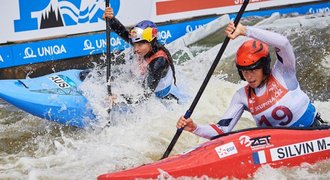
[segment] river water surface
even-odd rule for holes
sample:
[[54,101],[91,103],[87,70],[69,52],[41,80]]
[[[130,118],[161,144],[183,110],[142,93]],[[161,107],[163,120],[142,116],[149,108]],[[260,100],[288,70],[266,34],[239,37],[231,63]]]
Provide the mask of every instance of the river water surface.
[[[107,114],[106,110],[108,105],[105,100],[106,92],[105,78],[96,74],[84,82],[81,88],[90,101],[94,111],[98,116],[100,124],[90,129],[79,129],[72,127],[68,127],[38,118],[21,111],[5,102],[0,100],[0,179],[95,179],[100,174],[117,171],[156,161],[162,156],[176,131],[176,120],[186,112],[204,79],[214,59],[216,54],[201,52],[211,48],[197,45],[189,49],[200,54],[190,60],[176,66],[178,86],[189,96],[186,103],[178,104],[173,101],[161,102],[153,97],[148,102],[134,107],[133,113],[119,114],[115,112]],[[296,27],[287,25],[290,17],[284,18],[282,25],[270,27],[271,29],[287,36],[294,47],[297,59],[297,74],[302,88],[311,98],[324,119],[329,121],[330,113],[330,37],[329,24],[324,22],[320,16],[316,16],[317,22],[311,22],[309,26]],[[226,56],[221,62],[198,103],[192,116],[195,121],[201,124],[205,124],[217,121],[226,109],[234,92],[246,83],[238,80],[237,72],[233,65],[233,56]],[[260,169],[252,179],[330,179],[330,160],[313,165],[304,164],[299,167],[288,169],[273,169],[267,166]],[[111,85],[113,94],[142,92],[138,82],[130,77],[135,72],[130,72],[116,77]],[[180,153],[206,140],[183,131],[179,140],[173,149],[172,154]],[[244,113],[242,118],[235,129],[254,127],[254,122],[248,113]],[[113,66],[113,75],[120,71],[126,72],[133,64]],[[102,128],[110,119],[112,123],[110,127]],[[187,177],[181,179],[193,179],[193,177]],[[231,50],[229,45],[227,51]]]

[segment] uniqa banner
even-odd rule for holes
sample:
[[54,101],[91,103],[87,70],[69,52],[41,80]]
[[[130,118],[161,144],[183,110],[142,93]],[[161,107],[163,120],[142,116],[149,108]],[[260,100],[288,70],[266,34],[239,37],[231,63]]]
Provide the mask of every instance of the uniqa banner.
[[[105,4],[105,0],[4,0],[0,8],[0,69],[9,67],[77,57],[103,53],[106,51],[105,28],[105,23],[102,17],[104,12]],[[124,1],[114,0],[109,0],[115,15],[125,26],[131,26],[144,19],[148,19],[160,24],[159,27],[158,38],[161,43],[166,44],[173,41],[189,32],[193,31],[215,19],[221,14],[228,13],[233,19],[243,0],[222,1],[214,0],[205,0],[201,1],[197,0],[164,0],[128,0]],[[299,4],[297,3],[313,1],[316,0],[292,0],[289,3],[297,5],[271,9],[271,7],[287,4],[288,2],[283,0],[251,0],[243,16],[270,16],[273,12],[306,14],[322,12],[330,12],[330,1],[321,1],[317,3]],[[121,50],[130,46],[114,33],[111,33],[111,41],[112,50]],[[174,22],[169,20],[181,20]],[[249,11],[258,9],[258,11]]]
[[[105,9],[105,0],[3,0],[0,9],[0,18],[1,22],[0,27],[1,31],[0,38],[0,44],[11,42],[16,42],[37,40],[47,38],[56,38],[60,36],[64,36],[105,30],[105,23],[102,17]],[[176,20],[190,19],[196,17],[211,15],[217,15],[237,12],[244,0],[202,0],[127,0],[123,1],[117,0],[110,0],[110,5],[114,10],[114,15],[126,26],[131,26],[142,20],[148,19],[158,23]],[[317,1],[318,0],[250,0],[250,3],[245,11],[255,10],[272,7]]]

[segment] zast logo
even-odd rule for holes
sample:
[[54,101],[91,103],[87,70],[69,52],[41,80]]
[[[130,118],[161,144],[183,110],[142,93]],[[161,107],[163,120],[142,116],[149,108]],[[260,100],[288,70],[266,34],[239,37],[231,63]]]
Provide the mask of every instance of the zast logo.
[[249,147],[249,146],[253,149],[257,149],[264,148],[268,147],[273,146],[270,141],[271,137],[270,135],[266,136],[250,138],[249,136],[244,136],[246,135],[239,137],[240,144],[244,145],[245,147]]
[[[19,19],[14,20],[14,26],[15,32],[18,32],[34,30],[50,28],[76,25],[90,23],[96,23],[103,20],[102,16],[103,16],[105,5],[105,0],[77,0],[73,1],[65,0],[19,0]],[[118,13],[120,2],[119,0],[110,0],[111,7],[114,9],[115,15]]]

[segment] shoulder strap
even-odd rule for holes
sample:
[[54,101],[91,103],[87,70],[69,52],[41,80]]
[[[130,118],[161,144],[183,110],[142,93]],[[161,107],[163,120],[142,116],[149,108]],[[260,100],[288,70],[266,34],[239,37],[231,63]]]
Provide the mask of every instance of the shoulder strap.
[[165,57],[165,59],[166,59],[168,63],[170,63],[166,53],[162,50],[160,50],[158,51],[150,57],[146,59],[146,63],[148,64],[154,60],[159,57]]
[[[174,65],[172,61],[173,60],[169,58],[172,58],[168,56],[171,56],[166,54],[169,53],[167,49],[163,48],[165,49],[161,49],[159,50],[149,58],[146,59],[146,63],[147,65],[157,58],[161,57],[165,57],[166,60],[169,64],[173,72],[174,85],[176,85],[176,81],[175,72]],[[165,52],[166,50],[167,52],[167,53]]]

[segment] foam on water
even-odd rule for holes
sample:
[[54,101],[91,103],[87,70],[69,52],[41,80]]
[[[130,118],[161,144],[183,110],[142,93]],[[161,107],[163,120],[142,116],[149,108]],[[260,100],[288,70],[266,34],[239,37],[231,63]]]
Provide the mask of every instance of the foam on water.
[[[105,80],[105,69],[94,68],[90,76],[81,87],[99,121],[92,129],[78,129],[61,125],[25,114],[18,110],[7,111],[2,109],[9,106],[1,103],[0,107],[0,179],[94,179],[100,174],[117,171],[156,161],[162,156],[174,135],[176,131],[176,123],[178,118],[186,112],[202,83],[215,57],[214,55],[204,54],[182,64],[176,66],[177,84],[189,97],[185,104],[178,104],[174,101],[162,102],[153,97],[146,103],[133,107],[133,113],[118,113],[111,111],[110,116],[107,112],[109,105]],[[230,102],[233,95],[245,82],[232,83],[226,80],[224,74],[213,75],[191,117],[198,123],[205,124],[218,121]],[[329,161],[312,166],[304,165],[305,166],[289,169],[273,169],[267,166],[260,169],[255,176],[255,179],[263,179],[267,177],[275,179],[292,179],[308,178],[315,179],[330,178],[329,167]],[[143,92],[139,80],[130,74],[135,65],[133,61],[132,64],[122,65],[112,67],[114,78],[111,85],[113,94],[131,93],[137,95]],[[180,153],[207,140],[183,131],[171,154]],[[330,117],[330,100],[315,101],[315,105],[323,117]],[[255,126],[250,113],[245,113],[235,129],[241,129]],[[7,116],[18,119],[14,121],[6,120]],[[323,62],[329,62],[329,55],[325,56]],[[112,126],[104,128],[108,121],[112,122]],[[120,75],[116,75],[116,71],[125,72]],[[191,176],[180,179],[193,179]],[[329,48],[323,51],[329,52]]]

